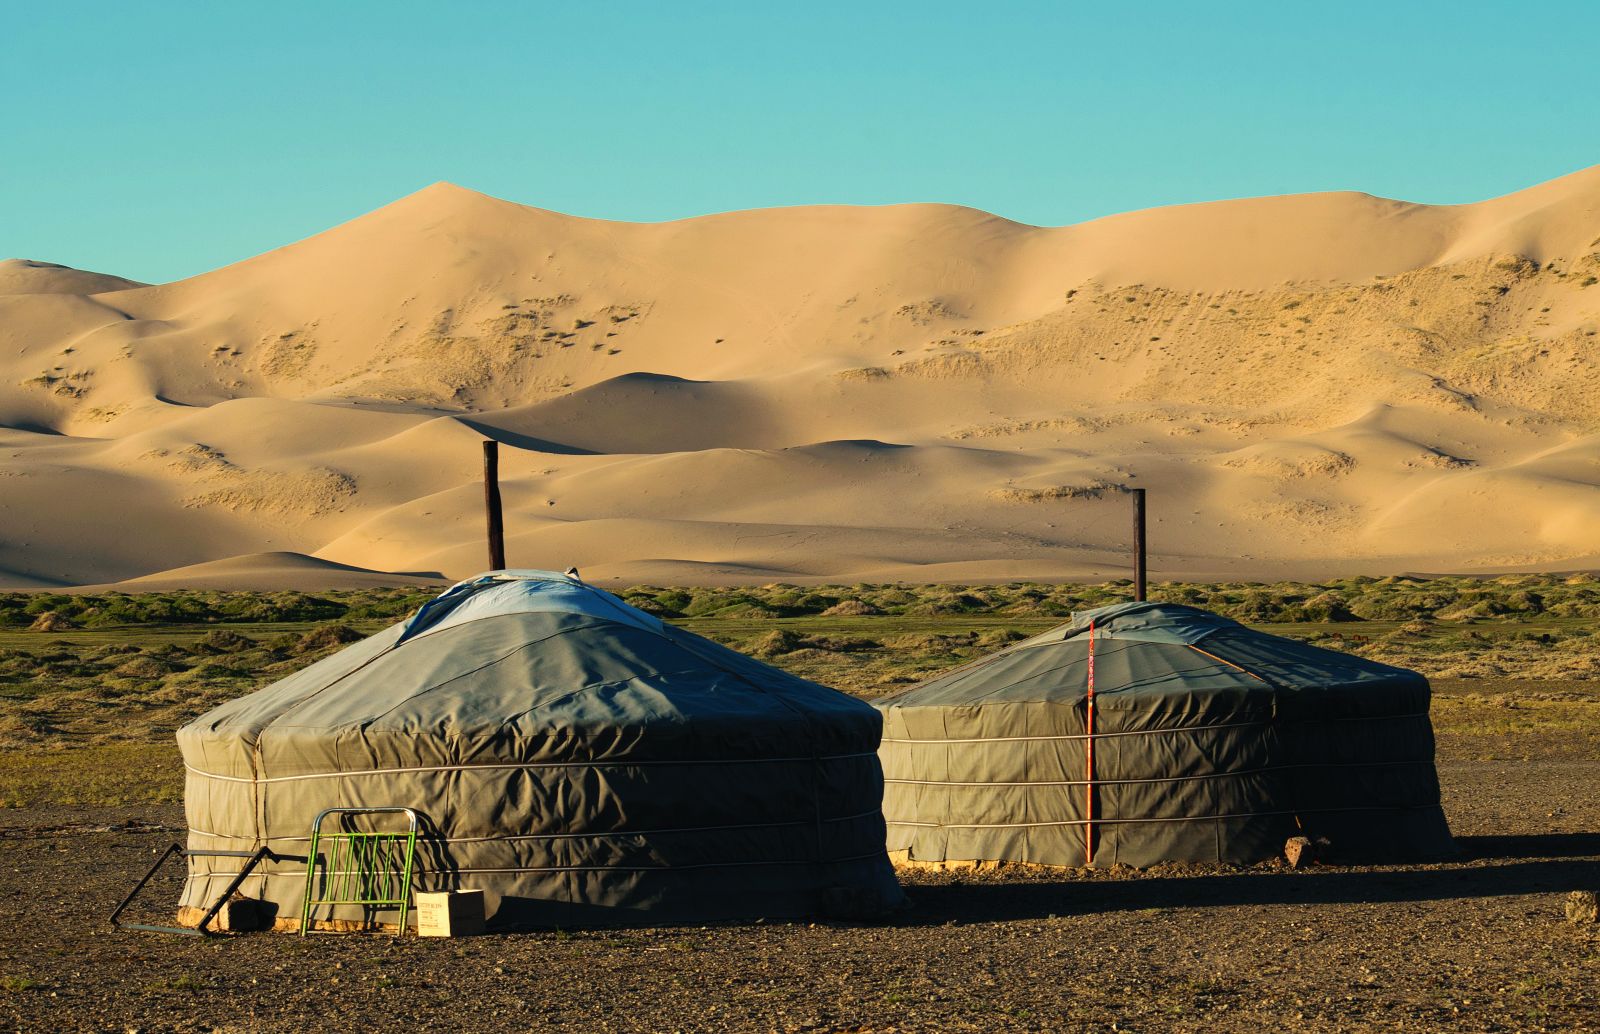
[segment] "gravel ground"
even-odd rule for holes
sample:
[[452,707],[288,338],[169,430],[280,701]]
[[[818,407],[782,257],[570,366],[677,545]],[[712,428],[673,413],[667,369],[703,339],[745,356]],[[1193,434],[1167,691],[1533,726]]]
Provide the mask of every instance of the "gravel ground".
[[[1586,720],[1525,729],[1496,721],[1439,738],[1444,803],[1463,856],[1451,864],[1427,867],[1194,869],[1093,873],[905,874],[914,907],[890,922],[872,925],[786,923],[488,936],[447,941],[359,935],[307,937],[261,934],[215,940],[114,931],[104,918],[158,852],[184,833],[177,807],[0,809],[0,1026],[19,1030],[302,1031],[329,1027],[485,1031],[877,1031],[1074,1030],[1166,1031],[1443,1029],[1473,1031],[1600,1029],[1600,927],[1566,923],[1562,900],[1573,889],[1600,889],[1600,730]],[[152,886],[149,921],[170,921],[177,881]],[[1473,690],[1526,694],[1528,685],[1476,683]]]

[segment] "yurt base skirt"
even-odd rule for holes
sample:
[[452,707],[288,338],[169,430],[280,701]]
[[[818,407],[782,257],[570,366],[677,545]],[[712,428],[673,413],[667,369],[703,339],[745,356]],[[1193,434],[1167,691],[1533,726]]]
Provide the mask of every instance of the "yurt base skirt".
[[[325,919],[312,922],[311,929],[318,932],[352,933],[357,932],[400,934],[400,929],[397,924],[378,921],[366,922],[355,920]],[[217,925],[215,919],[212,925],[221,932],[256,932],[264,930],[283,933],[297,933],[301,927],[298,917],[285,917],[280,915],[254,922]],[[197,928],[206,911],[185,905],[178,910],[176,922],[178,926],[192,929]]]
[[890,821],[888,844],[891,862],[897,867],[952,870],[995,869],[1013,865],[1048,869],[1101,868],[1122,865],[1145,868],[1165,863],[1189,865],[1251,865],[1281,856],[1289,837],[1306,836],[1324,843],[1319,855],[1323,861],[1346,864],[1373,862],[1425,862],[1446,860],[1456,853],[1442,809],[1437,805],[1394,808],[1357,808],[1310,813],[1144,820],[1107,820],[1095,822],[1092,860],[1085,842],[1085,825],[1081,820],[1064,823],[960,826]]
[[[862,919],[880,916],[904,904],[904,896],[883,853],[860,858],[832,860],[607,871],[450,874],[449,885],[484,890],[490,930],[655,926],[663,924],[812,917]],[[272,872],[249,879],[242,893],[253,898],[261,921],[252,928],[292,932],[300,929],[305,869],[297,871]],[[370,914],[359,905],[315,907],[311,929],[331,931],[382,930],[397,932],[392,908]],[[192,903],[208,892],[200,888],[220,877],[194,879],[190,902],[179,909],[178,924],[194,928],[206,910]],[[425,874],[414,890],[440,889]]]

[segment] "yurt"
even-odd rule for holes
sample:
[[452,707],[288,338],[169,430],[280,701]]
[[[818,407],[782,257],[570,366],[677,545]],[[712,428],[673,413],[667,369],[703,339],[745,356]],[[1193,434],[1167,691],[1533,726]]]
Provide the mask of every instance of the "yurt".
[[[334,828],[377,833],[418,820],[414,863],[403,898],[417,891],[481,890],[490,929],[808,915],[833,910],[872,912],[898,905],[903,897],[886,856],[878,747],[882,719],[869,704],[787,674],[670,625],[572,577],[536,571],[500,571],[457,584],[406,620],[259,691],[219,706],[180,729],[191,854],[182,905],[191,920],[221,895],[243,862],[203,851],[270,852],[238,891],[264,903],[279,929],[299,927],[304,900],[357,902],[374,897],[373,857],[330,838],[310,852],[311,829],[329,809],[410,809],[406,812],[334,811]],[[311,930],[395,922],[397,913],[358,903],[318,904],[310,912]],[[327,892],[328,880],[354,869],[352,889]],[[383,878],[392,878],[399,863],[385,860]]]
[[877,703],[886,718],[882,746],[888,843],[892,858],[909,863],[1027,863],[1050,866],[1149,866],[1164,862],[1248,864],[1279,855],[1293,836],[1325,841],[1329,857],[1397,860],[1447,856],[1453,847],[1440,805],[1427,681],[1417,673],[1255,631],[1211,612],[1180,605],[1132,602],[1073,615],[1072,621]]

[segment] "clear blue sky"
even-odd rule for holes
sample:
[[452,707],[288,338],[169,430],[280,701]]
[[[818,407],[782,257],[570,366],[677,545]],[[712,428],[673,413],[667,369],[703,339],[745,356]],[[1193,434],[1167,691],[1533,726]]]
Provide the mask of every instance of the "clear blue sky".
[[667,3],[276,0],[248,5],[194,0],[17,3],[0,7],[0,254],[62,262],[156,282],[191,275],[312,234],[442,178],[521,202],[588,216],[654,221],[729,209],[820,202],[954,201],[1033,223],[1060,224],[1147,206],[1262,194],[1345,188],[1444,204],[1490,197],[1600,162],[1600,110],[1594,82],[1600,3],[1076,3]]

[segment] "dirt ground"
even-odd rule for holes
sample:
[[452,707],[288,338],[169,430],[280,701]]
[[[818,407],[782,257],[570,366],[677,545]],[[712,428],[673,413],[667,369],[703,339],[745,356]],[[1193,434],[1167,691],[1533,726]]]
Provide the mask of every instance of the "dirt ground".
[[[868,925],[787,923],[485,936],[446,942],[374,936],[253,935],[215,940],[112,931],[104,917],[161,848],[183,835],[180,810],[170,805],[80,809],[53,807],[0,810],[0,1024],[18,1030],[303,1031],[335,1026],[387,1030],[755,1031],[1178,1030],[1600,1030],[1600,927],[1566,923],[1562,900],[1573,889],[1600,889],[1600,762],[1596,761],[1597,728],[1520,730],[1511,722],[1440,736],[1440,772],[1461,858],[1439,866],[1078,873],[906,874],[914,908],[888,922]],[[177,882],[153,886],[147,920],[168,919]],[[1527,687],[1477,682],[1473,694],[1515,694]]]

